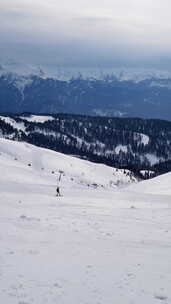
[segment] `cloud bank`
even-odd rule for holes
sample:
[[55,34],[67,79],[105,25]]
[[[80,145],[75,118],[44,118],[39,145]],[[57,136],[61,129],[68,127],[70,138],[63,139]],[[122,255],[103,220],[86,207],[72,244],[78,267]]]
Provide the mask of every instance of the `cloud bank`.
[[87,0],[63,0],[62,2],[58,0],[7,0],[0,4],[0,38],[1,42],[0,47],[1,59],[13,59],[39,63],[43,62],[74,66],[104,66],[135,65],[158,66],[171,69],[171,41],[170,37],[171,31],[171,20],[170,16],[171,6],[170,0],[119,0],[95,0],[91,1]]

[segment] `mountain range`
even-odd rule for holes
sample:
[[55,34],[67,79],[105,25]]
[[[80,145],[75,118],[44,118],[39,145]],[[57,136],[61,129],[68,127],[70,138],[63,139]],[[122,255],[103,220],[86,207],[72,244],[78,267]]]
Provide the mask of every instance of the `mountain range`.
[[146,78],[144,76],[135,78],[125,77],[125,73],[115,74],[104,74],[93,77],[86,77],[81,75],[66,77],[62,77],[59,75],[55,77],[47,74],[41,69],[36,73],[23,75],[10,72],[1,67],[0,76],[0,112],[20,113],[24,112],[45,113],[65,113],[89,115],[123,117],[135,117],[171,120],[171,76],[168,75],[162,76],[156,74]]

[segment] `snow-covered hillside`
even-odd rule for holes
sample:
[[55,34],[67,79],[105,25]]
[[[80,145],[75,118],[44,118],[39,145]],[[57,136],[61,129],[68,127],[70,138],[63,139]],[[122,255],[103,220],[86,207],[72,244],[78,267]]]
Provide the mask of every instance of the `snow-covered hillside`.
[[[51,151],[35,147],[29,144],[0,139],[0,254],[0,278],[1,282],[0,295],[0,303],[11,304],[78,304],[144,304],[171,303],[170,285],[171,277],[171,224],[170,220],[171,212],[171,194],[168,187],[171,182],[171,173],[152,180],[129,186],[131,178],[123,172],[103,165],[99,165]],[[58,198],[55,195],[56,186],[59,173],[63,171],[60,185],[63,196]],[[122,182],[127,188],[117,187]]]
[[8,139],[27,142],[35,145],[71,155],[76,155],[79,157],[100,163],[104,163],[108,165],[132,170],[137,177],[141,178],[146,178],[153,177],[161,173],[168,172],[171,167],[171,122],[136,119],[126,119],[85,116],[60,114],[41,115],[25,113],[21,114],[0,115],[0,137]]
[[69,156],[46,149],[39,148],[29,144],[7,140],[0,138],[0,159],[1,169],[4,173],[3,178],[4,182],[17,180],[19,176],[19,181],[23,181],[23,183],[27,183],[40,184],[40,180],[44,184],[49,184],[54,187],[54,190],[60,175],[61,175],[61,179],[60,183],[62,188],[78,187],[95,188],[115,188],[118,186],[122,186],[137,181],[128,170],[121,170],[109,167],[104,165],[92,163],[81,159]]
[[142,188],[144,193],[158,194],[167,195],[171,195],[171,172],[165,174],[148,181],[144,181],[140,183],[135,186],[134,184],[133,188],[131,185],[130,188],[128,188],[136,192],[142,192]]

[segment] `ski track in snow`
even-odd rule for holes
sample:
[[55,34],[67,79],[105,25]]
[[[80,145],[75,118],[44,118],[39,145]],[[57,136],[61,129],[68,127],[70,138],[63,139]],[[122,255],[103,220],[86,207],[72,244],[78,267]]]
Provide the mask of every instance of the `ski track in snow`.
[[[0,140],[0,166],[1,170],[0,185],[0,303],[5,304],[108,304],[167,304],[171,303],[171,204],[171,193],[170,188],[171,174],[167,174],[160,177],[124,188],[94,188],[78,183],[79,178],[78,171],[83,169],[85,174],[90,171],[91,164],[81,160],[63,156],[57,153],[34,147],[30,145]],[[61,189],[63,196],[59,198],[55,197],[56,183],[56,175],[51,173],[54,163],[55,154],[66,173],[61,182]],[[95,176],[101,182],[99,171],[107,179],[109,173],[104,165],[95,170],[92,163],[90,183]],[[74,176],[74,182],[67,176]],[[67,167],[68,161],[72,166]],[[28,166],[30,160],[32,167]]]

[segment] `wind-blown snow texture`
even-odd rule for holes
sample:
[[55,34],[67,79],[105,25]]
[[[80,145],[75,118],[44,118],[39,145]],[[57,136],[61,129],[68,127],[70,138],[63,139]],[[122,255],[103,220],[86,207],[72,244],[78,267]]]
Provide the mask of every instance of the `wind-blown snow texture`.
[[[170,173],[142,183],[133,183],[125,188],[115,186],[122,182],[122,186],[131,182],[130,178],[121,171],[102,165],[98,165],[51,151],[35,147],[25,143],[19,143],[0,139],[0,244],[1,248],[0,257],[0,303],[7,304],[41,304],[45,303],[76,304],[138,304],[171,303],[171,297],[170,285],[171,279],[171,224],[170,220],[171,212],[171,193],[170,189],[171,177]],[[59,198],[55,197],[55,192],[59,171],[63,171],[60,185],[63,196]]]

